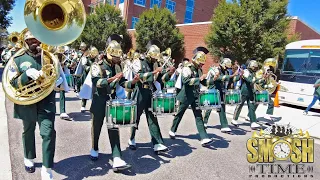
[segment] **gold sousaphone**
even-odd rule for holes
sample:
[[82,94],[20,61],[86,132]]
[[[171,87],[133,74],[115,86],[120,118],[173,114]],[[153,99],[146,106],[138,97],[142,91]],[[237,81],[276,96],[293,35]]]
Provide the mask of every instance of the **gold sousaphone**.
[[12,46],[13,46],[20,40],[19,37],[20,34],[17,32],[13,32],[9,35],[8,39]]
[[260,79],[264,76],[262,75],[268,74],[265,85],[270,86],[266,88],[267,87],[262,86],[259,84],[254,84],[254,88],[259,91],[264,91],[264,90],[268,91],[269,94],[272,94],[277,88],[277,77],[274,73],[274,72],[268,71],[270,65],[274,70],[275,72],[276,70],[278,66],[278,58],[269,58],[265,60],[263,64],[263,67],[255,73],[255,77],[259,79]]
[[[85,25],[86,17],[84,6],[81,0],[26,0],[24,11],[25,22],[29,30],[34,36],[37,39],[41,42],[42,56],[42,74],[39,79],[17,89],[11,85],[12,71],[14,57],[20,56],[26,52],[25,48],[20,49],[9,61],[3,72],[2,81],[4,92],[9,99],[16,104],[23,105],[28,105],[37,103],[49,95],[55,88],[57,78],[59,77],[59,61],[52,53],[56,51],[56,46],[60,46],[68,44],[72,42],[78,38],[82,32]],[[22,42],[24,42],[23,37],[21,32]]]

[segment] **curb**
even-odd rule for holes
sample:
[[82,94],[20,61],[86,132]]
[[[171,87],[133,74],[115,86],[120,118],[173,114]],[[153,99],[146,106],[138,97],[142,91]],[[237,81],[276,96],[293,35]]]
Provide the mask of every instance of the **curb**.
[[[11,160],[10,157],[9,141],[8,126],[6,109],[5,102],[5,95],[2,87],[2,83],[0,81],[0,120],[1,118],[0,125],[0,138],[1,136],[0,142],[1,146],[0,151],[0,175],[1,179],[4,178],[2,179],[12,180]],[[0,67],[1,69],[1,65]]]

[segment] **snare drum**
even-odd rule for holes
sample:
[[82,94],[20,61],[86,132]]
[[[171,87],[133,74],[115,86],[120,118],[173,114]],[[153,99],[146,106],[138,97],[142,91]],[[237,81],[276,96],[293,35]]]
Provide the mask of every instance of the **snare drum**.
[[157,116],[167,114],[175,114],[177,109],[176,106],[176,95],[173,93],[160,93],[156,94],[153,94],[153,96],[151,104],[151,110],[153,113],[153,114]]
[[131,127],[136,125],[137,113],[137,107],[136,102],[131,100],[125,99],[114,99],[112,100],[107,102],[106,114],[107,124],[108,128],[121,127]]
[[204,90],[200,91],[200,94],[198,102],[198,106],[201,110],[205,110],[216,109],[221,108],[221,103],[220,94],[219,90],[214,89],[210,89],[208,90]]
[[241,91],[239,90],[227,90],[225,93],[224,99],[224,103],[227,105],[236,105],[241,103]]
[[254,100],[256,104],[265,104],[269,103],[269,95],[268,91],[258,91],[255,93]]

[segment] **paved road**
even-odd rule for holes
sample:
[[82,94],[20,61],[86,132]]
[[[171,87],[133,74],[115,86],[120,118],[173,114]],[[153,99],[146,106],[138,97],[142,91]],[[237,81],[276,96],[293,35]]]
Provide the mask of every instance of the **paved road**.
[[[121,147],[123,151],[123,156],[125,160],[133,165],[132,170],[123,174],[115,174],[112,170],[112,160],[110,147],[107,133],[105,125],[102,131],[100,141],[100,159],[96,162],[92,162],[89,158],[88,154],[91,147],[90,128],[91,130],[90,113],[88,112],[83,114],[79,113],[80,107],[80,102],[72,92],[67,94],[67,111],[74,120],[70,121],[60,120],[59,115],[56,116],[56,124],[57,138],[55,162],[54,175],[55,179],[68,179],[77,180],[86,178],[91,179],[137,179],[141,180],[146,179],[203,179],[218,180],[259,179],[257,178],[249,178],[249,164],[246,159],[247,150],[246,145],[247,140],[252,134],[251,130],[246,123],[238,128],[231,127],[234,133],[233,135],[220,133],[217,113],[212,113],[210,119],[208,133],[215,140],[210,148],[202,148],[199,141],[192,111],[187,110],[180,127],[177,133],[178,135],[176,140],[169,139],[168,133],[173,117],[169,116],[159,119],[159,122],[165,142],[172,150],[168,156],[164,157],[159,157],[154,154],[151,148],[150,139],[145,118],[143,114],[136,140],[140,149],[131,152],[127,147],[127,143],[129,135],[129,129],[125,128],[121,130]],[[22,141],[21,143],[22,125],[20,120],[13,119],[12,114],[13,104],[6,98],[6,105],[8,117],[9,138],[13,178],[19,180],[40,179],[41,161],[41,138],[37,127],[36,135],[37,157],[35,161],[37,168],[35,174],[28,174],[24,171],[23,160]],[[320,145],[315,145],[315,167],[320,167]],[[315,168],[314,179],[320,179],[320,169]],[[278,178],[281,179],[294,179],[292,178]],[[59,106],[57,102],[57,112]],[[89,109],[90,102],[87,107]]]

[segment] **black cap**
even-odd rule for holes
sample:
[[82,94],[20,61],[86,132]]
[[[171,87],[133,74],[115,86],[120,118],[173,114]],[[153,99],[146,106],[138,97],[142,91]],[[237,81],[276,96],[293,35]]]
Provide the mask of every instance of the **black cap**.
[[200,46],[201,47],[197,47],[193,52],[193,54],[195,54],[200,51],[205,53],[206,54],[210,53],[209,52],[209,50],[207,48]]
[[153,45],[155,45],[160,48],[161,46],[161,45],[160,41],[156,40],[152,40],[150,41],[149,41],[146,47],[148,49]]
[[106,42],[107,46],[111,41],[115,40],[116,41],[120,44],[122,40],[123,40],[121,36],[117,34],[112,34],[112,36],[111,34],[107,40],[107,44]]

